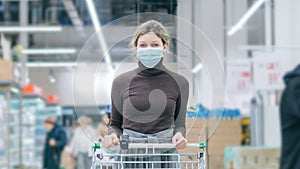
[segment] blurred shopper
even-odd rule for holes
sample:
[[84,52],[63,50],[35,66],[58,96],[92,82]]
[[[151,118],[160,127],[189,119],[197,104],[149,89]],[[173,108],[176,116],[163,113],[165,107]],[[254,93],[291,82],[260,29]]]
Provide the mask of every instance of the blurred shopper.
[[55,116],[48,116],[44,122],[46,132],[47,130],[47,135],[45,143],[43,158],[43,169],[59,169],[60,165],[61,154],[67,142],[67,137],[65,132],[61,126],[57,124]]
[[91,151],[92,145],[94,141],[96,135],[96,131],[93,129],[92,124],[92,119],[86,116],[81,116],[78,120],[76,125],[78,126],[75,128],[73,137],[70,143],[70,147],[73,155],[75,156],[77,164],[77,169],[89,169],[91,165],[92,161],[91,155],[92,157]]
[[102,123],[99,124],[98,129],[98,133],[97,131],[98,137],[99,140],[103,140],[104,139],[104,135],[105,137],[108,133],[108,129],[110,122],[111,114],[110,112],[106,112],[102,117]]
[[286,86],[282,96],[280,112],[281,118],[282,145],[281,160],[280,169],[300,169],[300,63],[295,69],[287,74],[284,78]]

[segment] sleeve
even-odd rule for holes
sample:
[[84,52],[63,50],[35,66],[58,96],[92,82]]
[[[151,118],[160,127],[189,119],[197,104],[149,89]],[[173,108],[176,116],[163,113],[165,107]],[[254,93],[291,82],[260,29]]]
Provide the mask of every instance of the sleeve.
[[175,125],[174,134],[176,134],[178,132],[180,132],[185,138],[186,132],[185,120],[186,118],[187,105],[189,94],[189,84],[187,80],[185,78],[184,81],[179,87],[180,89],[180,95],[176,103],[176,107],[174,119],[175,121]]
[[60,131],[56,140],[56,147],[61,149],[65,148],[64,147],[67,143],[67,137],[65,132],[62,128],[61,131]]
[[112,109],[111,116],[110,124],[108,130],[108,134],[112,134],[114,133],[119,137],[122,133],[123,132],[122,127],[123,122],[122,109],[122,104],[121,89],[118,84],[118,78],[113,81],[113,82],[111,94]]
[[[294,92],[292,92],[294,96],[294,97],[293,101],[290,101],[295,103],[292,103],[296,106],[295,109],[295,111],[292,111],[296,113],[294,115],[299,118],[300,118],[300,77],[299,80],[298,80],[296,85],[294,87]],[[293,105],[290,106],[293,107]]]

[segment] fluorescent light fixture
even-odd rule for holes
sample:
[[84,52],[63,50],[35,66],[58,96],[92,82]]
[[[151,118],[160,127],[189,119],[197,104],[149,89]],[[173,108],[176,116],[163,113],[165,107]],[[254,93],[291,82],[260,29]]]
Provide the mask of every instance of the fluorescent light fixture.
[[24,54],[31,55],[36,55],[45,54],[49,55],[54,54],[72,54],[76,53],[76,49],[66,49],[60,48],[62,49],[57,48],[59,49],[24,49],[22,53]]
[[57,32],[62,31],[62,27],[60,26],[0,26],[0,32],[7,32],[11,33],[16,32]]
[[55,83],[56,81],[55,75],[54,74],[53,69],[50,69],[49,76],[49,80],[51,83]]
[[107,50],[108,52],[108,48],[105,41],[103,33],[100,29],[101,27],[98,16],[95,9],[95,4],[94,6],[93,0],[86,0],[87,5],[92,21],[95,31],[100,43],[100,45],[104,52],[103,54],[105,59],[106,63],[110,64],[109,69],[111,72],[113,69],[113,67],[111,65],[111,59],[109,53],[105,53]]
[[29,62],[25,64],[27,65],[25,66],[33,68],[36,67],[73,67],[77,65],[75,62]]
[[96,12],[95,7],[93,0],[86,0],[87,5],[89,12],[90,13],[93,24],[94,27],[96,31],[100,30],[100,26],[101,28],[98,16]]
[[202,63],[199,63],[197,66],[192,69],[192,73],[194,73],[194,74],[198,72],[203,69],[203,67]]
[[240,29],[242,28],[242,27],[255,12],[259,9],[261,5],[265,3],[265,0],[257,0],[244,15],[228,32],[227,33],[228,36],[231,36]]
[[240,49],[243,50],[300,50],[300,46],[293,46],[289,45],[285,46],[273,46],[257,45],[243,45],[245,46],[240,46]]

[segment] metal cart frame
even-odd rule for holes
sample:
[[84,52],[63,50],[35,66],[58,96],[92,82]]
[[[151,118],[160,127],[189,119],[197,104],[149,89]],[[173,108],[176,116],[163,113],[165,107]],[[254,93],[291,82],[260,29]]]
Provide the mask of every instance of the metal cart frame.
[[[187,148],[195,148],[199,149],[199,152],[194,154],[181,154],[177,153],[173,154],[168,154],[163,153],[159,154],[153,153],[158,149],[173,149],[176,147],[170,143],[128,143],[125,147],[121,144],[113,148],[118,151],[112,154],[108,153],[101,152],[101,143],[98,142],[94,144],[92,148],[93,150],[92,162],[91,169],[119,169],[132,168],[125,165],[132,164],[141,164],[145,166],[141,168],[156,168],[154,164],[174,164],[176,169],[186,168],[199,169],[206,169],[206,142],[195,143],[191,143],[187,144]],[[154,156],[171,156],[176,157],[176,160],[168,161],[160,161],[152,160],[154,161],[149,160],[145,161],[132,161],[125,158],[130,157],[152,157]],[[117,150],[123,150],[125,149],[129,150],[132,149],[145,149],[145,153],[141,154],[127,154],[121,153]],[[193,156],[197,158],[182,160],[180,158],[185,156]],[[114,157],[109,160],[104,157]]]

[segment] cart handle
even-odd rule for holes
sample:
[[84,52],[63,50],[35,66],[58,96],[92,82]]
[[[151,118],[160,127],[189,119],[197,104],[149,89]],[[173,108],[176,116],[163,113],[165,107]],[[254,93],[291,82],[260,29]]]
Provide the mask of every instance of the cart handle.
[[[165,148],[174,148],[175,146],[174,144],[170,143],[128,143],[128,147],[129,149],[136,148],[156,148],[160,149]],[[198,148],[204,151],[206,150],[206,144],[205,142],[201,142],[199,143],[189,143],[187,144],[187,148]],[[92,148],[93,148],[94,153],[98,148],[99,150],[101,147],[100,143],[95,143]]]

